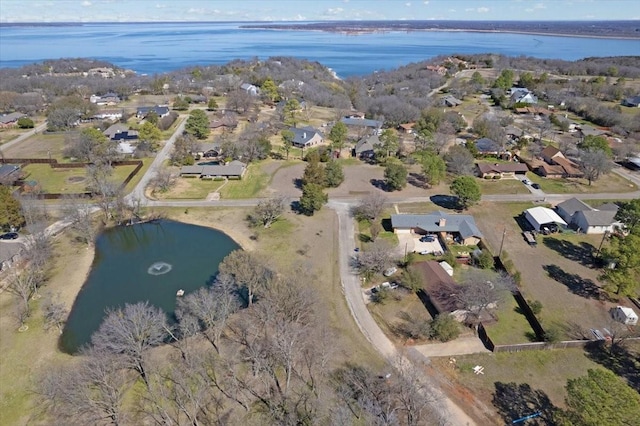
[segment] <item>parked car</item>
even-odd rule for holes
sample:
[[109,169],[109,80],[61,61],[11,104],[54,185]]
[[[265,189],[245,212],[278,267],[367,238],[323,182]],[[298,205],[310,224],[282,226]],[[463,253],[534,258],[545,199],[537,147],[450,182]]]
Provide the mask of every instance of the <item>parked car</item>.
[[525,179],[522,180],[522,182],[526,185],[530,185],[533,183],[530,180],[525,178]]
[[393,267],[386,269],[383,274],[386,277],[390,276],[397,272],[397,268],[396,267]]
[[421,243],[422,242],[431,242],[435,241],[436,237],[433,235],[426,235],[420,238]]
[[19,237],[18,233],[14,232],[9,232],[1,235],[0,234],[0,239],[5,240],[11,240],[16,239]]
[[540,185],[537,183],[533,183],[531,186],[535,189],[540,189]]

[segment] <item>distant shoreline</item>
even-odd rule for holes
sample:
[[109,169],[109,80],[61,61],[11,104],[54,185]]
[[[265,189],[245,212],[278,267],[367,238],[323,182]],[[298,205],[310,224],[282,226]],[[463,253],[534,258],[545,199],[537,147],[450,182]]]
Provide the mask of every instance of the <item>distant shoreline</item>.
[[328,32],[353,36],[368,34],[399,32],[453,32],[484,33],[534,35],[556,37],[585,38],[615,40],[640,40],[640,34],[637,36],[603,36],[587,34],[559,33],[526,31],[518,30],[498,30],[466,29],[462,28],[458,29],[417,29],[403,30],[396,28],[365,29],[359,29],[347,30],[343,29],[327,30],[312,28],[279,28],[266,26],[262,27],[256,26],[240,26],[239,29],[244,29],[249,30],[258,29],[274,31],[295,31],[318,32]]

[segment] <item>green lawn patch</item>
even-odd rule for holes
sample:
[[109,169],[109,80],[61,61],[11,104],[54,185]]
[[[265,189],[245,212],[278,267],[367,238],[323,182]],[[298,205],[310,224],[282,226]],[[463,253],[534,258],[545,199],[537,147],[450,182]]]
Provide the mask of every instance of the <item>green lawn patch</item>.
[[[86,167],[72,168],[53,168],[48,164],[28,164],[22,168],[26,175],[26,180],[32,180],[37,181],[44,193],[58,193],[65,194],[82,193],[87,191],[86,171]],[[124,182],[125,178],[138,166],[132,165],[126,165],[124,166],[118,166],[113,168],[112,180],[119,183]]]
[[592,193],[623,193],[635,191],[638,189],[636,185],[620,176],[614,173],[610,173],[593,182],[589,185],[587,179],[579,179],[569,178],[565,179],[559,178],[544,178],[533,173],[527,173],[527,177],[533,182],[538,183],[543,191],[550,194],[578,194],[583,193],[587,194]]
[[522,182],[516,179],[485,179],[479,178],[476,180],[479,185],[483,195],[505,194],[529,194],[530,192]]
[[522,343],[526,343],[531,342],[530,336],[533,335],[533,331],[525,316],[519,312],[517,303],[513,297],[509,296],[499,305],[498,309],[495,313],[498,318],[496,322],[486,325],[486,329],[487,333],[495,345],[502,345]]
[[212,180],[205,180],[198,178],[178,178],[176,185],[175,185],[165,193],[157,193],[154,195],[160,199],[203,199],[207,197],[209,193],[217,191],[225,182],[224,180],[220,180],[216,181]]
[[269,177],[261,171],[259,167],[253,165],[249,165],[245,174],[241,180],[229,180],[229,182],[220,189],[221,197],[227,199],[239,199],[255,197],[260,191],[266,187]]
[[5,158],[50,158],[55,159],[61,162],[65,160],[62,153],[65,143],[66,133],[46,134],[47,133],[34,135],[23,141],[3,151]]

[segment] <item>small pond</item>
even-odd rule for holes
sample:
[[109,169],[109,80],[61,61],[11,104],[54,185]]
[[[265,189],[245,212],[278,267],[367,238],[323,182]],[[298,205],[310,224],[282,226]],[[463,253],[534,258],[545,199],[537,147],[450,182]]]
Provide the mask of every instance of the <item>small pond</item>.
[[146,300],[164,310],[171,318],[174,311],[178,290],[184,290],[185,295],[211,282],[217,273],[219,264],[226,255],[239,247],[232,239],[222,232],[203,227],[165,220],[109,229],[97,237],[95,258],[88,279],[77,296],[60,340],[61,350],[73,354],[83,345],[89,343],[91,335],[100,325],[106,309]]

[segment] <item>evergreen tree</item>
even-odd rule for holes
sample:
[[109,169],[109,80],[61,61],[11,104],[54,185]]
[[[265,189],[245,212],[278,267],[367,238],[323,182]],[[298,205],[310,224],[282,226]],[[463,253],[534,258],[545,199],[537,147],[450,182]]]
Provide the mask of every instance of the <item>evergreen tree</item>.
[[384,175],[386,182],[387,187],[392,190],[400,190],[406,186],[407,182],[408,171],[404,165],[396,161],[389,161],[385,168]]
[[192,111],[191,111],[185,127],[185,132],[194,136],[198,139],[206,139],[210,133],[209,120],[206,114],[203,110],[197,109]]
[[312,216],[315,212],[320,210],[324,204],[328,201],[328,196],[323,191],[322,186],[314,183],[308,183],[303,185],[302,191],[302,195],[300,199],[300,210],[304,215]]
[[466,209],[481,200],[481,193],[480,188],[474,177],[468,176],[458,176],[452,183],[450,187],[451,192],[458,197],[458,202],[461,208]]
[[337,187],[344,181],[344,174],[342,166],[340,162],[336,160],[330,160],[325,167],[325,183],[326,187],[332,188]]
[[319,155],[317,151],[311,151],[307,156],[307,161],[308,163],[305,169],[303,174],[302,181],[303,185],[311,184],[315,184],[321,187],[324,187],[326,180],[325,170],[320,162]]

